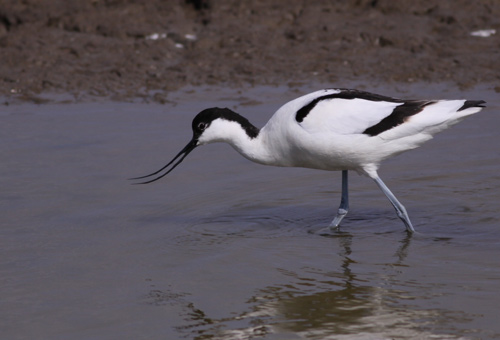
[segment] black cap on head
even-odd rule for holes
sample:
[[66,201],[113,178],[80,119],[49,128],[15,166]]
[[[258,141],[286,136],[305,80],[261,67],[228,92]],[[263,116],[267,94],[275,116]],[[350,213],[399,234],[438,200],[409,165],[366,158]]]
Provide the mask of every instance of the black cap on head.
[[239,123],[241,127],[245,130],[246,134],[251,138],[257,137],[259,133],[259,129],[250,123],[247,119],[235,112],[227,108],[210,108],[202,111],[193,119],[192,126],[194,138],[198,138],[202,134],[204,130],[208,128],[213,121],[219,118],[229,121],[233,121]]

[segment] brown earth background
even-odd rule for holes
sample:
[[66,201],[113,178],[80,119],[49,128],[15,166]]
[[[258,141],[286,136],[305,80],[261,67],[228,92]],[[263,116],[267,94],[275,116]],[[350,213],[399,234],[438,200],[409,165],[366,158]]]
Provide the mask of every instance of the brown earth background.
[[[100,97],[124,100],[139,98],[161,102],[167,101],[169,92],[187,85],[249,86],[263,84],[298,85],[314,81],[341,87],[344,80],[390,82],[450,82],[461,89],[487,82],[500,92],[500,0],[445,0],[441,1],[389,0],[318,1],[294,0],[285,1],[271,0],[249,1],[227,0],[207,1],[165,0],[0,0],[0,96],[6,104],[20,99],[43,104],[54,94],[69,94],[72,100]],[[472,31],[495,28],[498,33],[488,37],[470,36]]]

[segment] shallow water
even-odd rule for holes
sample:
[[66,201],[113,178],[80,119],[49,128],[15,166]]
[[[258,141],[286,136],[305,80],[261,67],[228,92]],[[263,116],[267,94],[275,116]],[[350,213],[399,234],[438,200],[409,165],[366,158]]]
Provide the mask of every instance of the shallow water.
[[500,171],[499,96],[487,87],[461,91],[441,85],[404,86],[389,88],[371,87],[366,89],[388,95],[421,98],[429,97],[485,99],[489,108],[439,135],[424,146],[387,161],[381,168],[380,175],[406,207],[418,233],[410,238],[385,197],[371,180],[354,174],[350,176],[351,210],[340,233],[325,235],[318,232],[331,221],[339,202],[340,174],[313,170],[264,167],[243,159],[227,145],[210,145],[196,150],[170,175],[155,184],[131,186],[126,178],[150,173],[163,165],[189,141],[191,118],[204,107],[227,106],[237,110],[261,127],[281,103],[317,88],[295,89],[261,87],[247,90],[213,89],[189,89],[170,95],[171,104],[123,104],[110,102],[36,106],[27,104],[2,107],[0,115],[0,178],[3,186],[0,195],[0,339],[246,339],[373,339],[396,338],[477,339],[500,338],[498,307],[500,303]]

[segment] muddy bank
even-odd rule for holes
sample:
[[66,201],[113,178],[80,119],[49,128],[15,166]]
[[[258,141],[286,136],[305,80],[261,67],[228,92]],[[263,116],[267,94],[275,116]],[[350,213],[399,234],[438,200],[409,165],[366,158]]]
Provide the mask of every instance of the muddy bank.
[[493,0],[469,1],[465,0],[433,1],[403,1],[363,0],[344,2],[314,1],[257,1],[247,2],[232,0],[200,1],[66,0],[0,0],[0,95],[7,104],[17,99],[44,102],[48,94],[69,94],[68,100],[102,96],[120,100],[142,97],[160,102],[168,101],[168,92],[184,86],[214,84],[232,86],[259,84],[298,84],[316,81],[341,87],[344,79],[379,82],[450,81],[462,88],[486,82],[494,84],[499,81],[500,37],[498,33],[488,37],[471,36],[471,32],[484,29],[500,29],[500,2]]

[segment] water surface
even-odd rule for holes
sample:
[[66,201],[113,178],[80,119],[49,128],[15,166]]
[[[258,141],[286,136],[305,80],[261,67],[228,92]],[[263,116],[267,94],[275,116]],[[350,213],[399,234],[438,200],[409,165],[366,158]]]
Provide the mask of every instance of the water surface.
[[384,162],[379,174],[406,207],[418,233],[410,238],[384,195],[370,179],[351,174],[351,210],[338,234],[322,235],[319,231],[332,220],[340,199],[340,174],[314,170],[265,167],[245,160],[227,145],[211,145],[196,149],[174,172],[156,184],[132,186],[126,178],[153,172],[176,154],[191,139],[190,122],[195,113],[209,106],[231,107],[261,127],[282,103],[318,87],[295,90],[265,87],[243,90],[194,88],[172,94],[167,105],[110,102],[94,103],[4,106],[0,114],[0,179],[3,185],[0,194],[0,337],[4,339],[246,339],[383,339],[387,338],[484,339],[500,338],[497,309],[500,304],[500,169],[499,96],[487,87],[461,91],[441,85],[370,88],[365,89],[402,97],[425,98],[429,97],[485,99],[489,108],[437,136],[422,147]]

